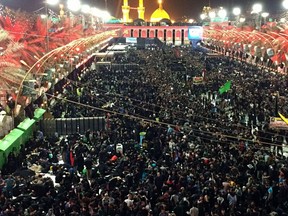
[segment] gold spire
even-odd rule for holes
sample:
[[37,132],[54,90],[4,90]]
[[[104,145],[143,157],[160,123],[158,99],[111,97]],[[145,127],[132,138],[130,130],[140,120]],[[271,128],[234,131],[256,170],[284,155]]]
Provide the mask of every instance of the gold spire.
[[162,0],[158,0],[159,8],[161,11],[163,9],[163,5],[161,4],[163,4]]
[[169,19],[170,21],[170,17],[169,15],[163,8],[163,2],[162,0],[158,0],[159,8],[154,11],[151,16],[150,21],[153,22],[158,22],[163,19]]

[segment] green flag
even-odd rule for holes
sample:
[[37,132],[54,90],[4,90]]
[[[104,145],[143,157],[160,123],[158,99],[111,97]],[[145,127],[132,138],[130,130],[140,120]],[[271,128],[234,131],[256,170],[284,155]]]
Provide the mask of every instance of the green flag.
[[230,90],[231,86],[231,81],[227,81],[224,85],[219,88],[219,93],[222,94]]

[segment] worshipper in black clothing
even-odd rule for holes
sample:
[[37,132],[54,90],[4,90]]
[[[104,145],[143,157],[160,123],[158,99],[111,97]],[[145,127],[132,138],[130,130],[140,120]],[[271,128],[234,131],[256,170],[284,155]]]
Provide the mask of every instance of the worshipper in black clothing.
[[85,161],[83,155],[78,153],[78,155],[76,157],[76,162],[75,162],[78,172],[82,172],[84,168]]
[[92,169],[93,163],[93,161],[90,155],[87,155],[89,156],[85,159],[84,164],[87,170],[87,177],[90,178],[91,176]]
[[[72,80],[66,85],[62,96],[77,102],[78,98],[75,89],[84,87],[79,101],[91,106],[77,106],[66,101],[57,101],[51,112],[57,116],[65,112],[65,117],[104,116],[109,112],[110,130],[99,131],[96,135],[80,134],[87,138],[82,140],[81,135],[64,136],[60,142],[51,141],[40,143],[31,141],[23,151],[28,169],[33,163],[41,170],[36,170],[37,175],[41,172],[56,178],[55,183],[42,177],[27,176],[25,181],[15,177],[18,199],[0,196],[0,206],[2,215],[14,211],[32,215],[50,214],[59,215],[146,215],[158,215],[199,215],[267,215],[271,212],[276,212],[280,215],[287,211],[287,160],[271,151],[271,145],[276,134],[273,128],[268,127],[271,114],[274,110],[275,101],[271,95],[279,90],[279,95],[286,96],[285,85],[281,75],[268,72],[247,64],[231,60],[225,57],[209,58],[203,53],[181,48],[182,58],[176,57],[171,47],[157,48],[153,50],[129,50],[124,54],[116,54],[113,60],[116,64],[110,67],[102,66],[96,70],[86,69],[85,73],[77,83]],[[200,84],[193,83],[193,77],[200,75],[206,67],[205,82]],[[231,89],[221,95],[218,90],[227,80],[231,80]],[[278,109],[284,116],[288,116],[284,106],[279,99]],[[123,145],[123,153],[118,155],[115,146],[119,143]],[[132,58],[139,66],[131,68],[128,64]],[[139,132],[146,133],[140,146]],[[75,169],[71,161],[71,151],[75,157]],[[91,107],[104,107],[102,111]],[[282,143],[284,134],[279,133]],[[9,178],[3,174],[3,181]],[[25,165],[21,161],[16,166]],[[51,160],[51,153],[56,160]],[[269,194],[269,202],[265,197]],[[181,70],[186,67],[186,71]]]

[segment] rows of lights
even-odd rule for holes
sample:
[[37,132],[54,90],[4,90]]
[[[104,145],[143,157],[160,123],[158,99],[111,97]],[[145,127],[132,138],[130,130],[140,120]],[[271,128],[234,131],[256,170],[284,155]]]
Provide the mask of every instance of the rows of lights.
[[[101,18],[104,20],[109,20],[111,16],[109,12],[101,10],[95,7],[90,7],[89,5],[85,4],[81,4],[81,1],[79,0],[67,0],[67,8],[72,12],[78,12],[80,11],[85,14],[90,14],[93,16]],[[60,0],[46,0],[46,4],[49,5],[56,5],[60,3]]]
[[[200,16],[201,19],[203,20],[207,18],[213,19],[217,16],[222,19],[226,18],[227,14],[227,11],[223,8],[221,6],[217,13],[213,10],[209,11],[209,13],[207,14],[203,13]],[[264,18],[267,18],[269,15],[270,14],[266,12],[262,12],[263,8],[262,4],[258,3],[256,3],[252,6],[252,10],[251,14],[256,14],[260,15]],[[237,17],[239,17],[241,14],[241,9],[238,7],[234,7],[232,11],[233,15],[234,15]],[[283,5],[287,10],[288,8],[288,0],[284,0]],[[208,15],[208,18],[207,16]]]

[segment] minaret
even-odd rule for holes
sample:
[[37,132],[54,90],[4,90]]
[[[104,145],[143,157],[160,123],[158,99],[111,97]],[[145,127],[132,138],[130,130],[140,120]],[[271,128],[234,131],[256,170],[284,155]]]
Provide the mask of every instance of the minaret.
[[129,14],[130,10],[130,6],[128,4],[128,0],[123,0],[122,12],[123,14],[123,21],[124,23],[129,22],[130,19]]
[[139,0],[139,5],[137,9],[138,13],[138,17],[139,19],[143,19],[144,21],[145,6],[144,8],[143,0]]

